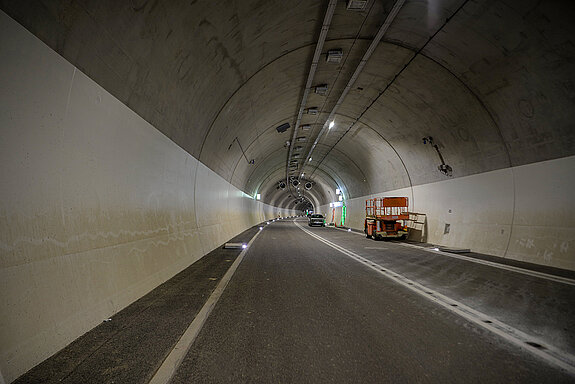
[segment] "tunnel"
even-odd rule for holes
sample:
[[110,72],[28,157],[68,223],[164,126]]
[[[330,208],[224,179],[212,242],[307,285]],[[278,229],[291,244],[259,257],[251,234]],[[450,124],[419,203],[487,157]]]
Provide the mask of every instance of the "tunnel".
[[[310,235],[326,233],[325,243],[341,241],[335,234],[362,241],[366,214],[366,200],[377,197],[407,197],[410,211],[408,246],[431,249],[464,250],[490,262],[522,266],[571,277],[575,269],[575,8],[569,0],[269,0],[99,0],[0,0],[0,245],[0,383],[26,382],[24,374],[124,310],[190,268],[197,268],[234,239],[249,242],[242,234],[275,233],[282,243],[281,227],[286,231],[303,227]],[[322,213],[328,228],[306,228],[305,213]],[[374,252],[403,244],[370,241],[362,247]],[[575,320],[569,311],[568,324]]]

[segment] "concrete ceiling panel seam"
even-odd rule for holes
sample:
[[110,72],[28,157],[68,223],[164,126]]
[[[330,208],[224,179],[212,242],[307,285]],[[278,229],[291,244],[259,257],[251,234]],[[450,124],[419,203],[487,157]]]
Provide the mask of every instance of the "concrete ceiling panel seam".
[[[322,114],[325,109],[327,103],[331,101],[330,97],[335,88],[335,84],[337,84],[340,77],[347,62],[351,55],[349,54],[345,54],[343,60],[342,64],[337,71],[337,74],[334,80],[330,82],[331,86],[328,86],[328,91],[324,98],[318,114],[314,122],[310,125],[314,126],[319,125],[318,121]],[[357,33],[349,49],[349,52],[352,52],[354,47],[359,40],[361,40],[360,34],[374,6],[375,2],[372,2],[369,9],[366,13],[363,19],[361,24],[358,29]],[[302,166],[295,172],[303,171],[306,165],[305,159],[309,158],[311,156],[308,154],[304,159]],[[310,145],[311,141],[308,141],[305,146],[306,151],[304,153],[310,152],[311,154],[312,150],[311,148],[308,152],[306,148]],[[317,142],[317,137],[319,137],[320,133],[317,134],[315,142]],[[336,40],[328,40],[330,43]],[[328,121],[329,117],[325,120]],[[369,39],[370,41],[373,39]],[[289,162],[289,156],[288,159]]]
[[337,1],[338,0],[330,0],[325,14],[324,19],[316,45],[314,53],[307,78],[306,84],[302,96],[299,109],[298,108],[297,118],[293,128],[293,132],[286,161],[286,182],[289,186],[289,162],[292,156],[293,148],[303,113],[305,107],[306,109],[306,104],[309,92],[311,88],[315,73],[323,47],[331,22]]
[[[342,162],[345,164],[345,163],[349,164],[353,164],[360,174],[360,179],[366,181],[368,184],[367,190],[365,194],[369,194],[372,189],[371,188],[369,181],[367,181],[367,177],[363,171],[362,167],[358,164],[346,153],[342,151],[336,150],[346,159]],[[326,155],[322,157],[316,166],[315,166],[310,174],[310,177],[312,177],[317,169],[318,169],[323,162],[327,156],[329,154],[326,154]],[[334,146],[330,150],[334,150]],[[339,144],[339,139],[338,142]]]
[[[348,82],[346,86],[341,93],[340,96],[322,127],[305,159],[311,158],[314,150],[319,141],[333,119],[340,105],[342,104],[351,88],[362,71],[365,65],[377,47],[384,34],[387,30],[399,12],[405,0],[397,0],[392,8],[375,36],[369,46]],[[303,171],[307,163],[304,161],[301,171]]]
[[[274,170],[270,171],[266,177],[258,184],[254,191],[262,191],[267,188],[270,188],[265,186],[267,181],[274,179],[279,178],[278,180],[282,180],[281,174],[283,173],[283,162],[278,164]],[[316,185],[322,186],[322,192],[325,187],[321,180],[316,181]],[[287,193],[292,193],[290,188],[286,191],[281,191]],[[331,179],[334,185],[338,185],[335,180]],[[270,185],[275,185],[275,182],[267,184]],[[319,180],[323,178],[322,176],[319,176]],[[321,194],[325,196],[325,192]],[[330,177],[327,173],[326,176]]]
[[[329,154],[329,153],[353,127],[363,116],[379,99],[390,87],[401,74],[413,61],[418,55],[429,58],[424,54],[422,52],[428,44],[444,27],[465,5],[469,1],[467,0],[462,3],[452,15],[446,19],[442,26],[432,35],[424,45],[417,50],[414,55],[395,76],[393,80],[388,84],[372,102],[350,126],[340,138],[336,142],[320,161],[320,164],[316,165],[316,169]],[[491,113],[476,93],[460,78],[451,71],[435,60],[428,58],[432,61],[446,70],[454,78],[464,86],[468,91],[478,102],[490,117],[495,127],[496,127],[502,142],[504,143],[503,136],[500,129]],[[412,181],[404,161],[394,146],[378,132],[378,131],[366,124],[371,129],[378,134],[381,138],[387,142],[394,151],[400,160],[408,176],[411,190],[412,188]],[[506,145],[504,145],[509,162],[511,165],[511,159]]]
[[[323,171],[324,176],[318,175],[318,179],[316,179],[316,186],[313,190],[315,194],[321,194],[316,198],[319,200],[327,196],[326,192],[327,190],[328,194],[330,189],[334,189],[338,186],[337,182],[333,179],[331,175]],[[261,185],[265,185],[265,181],[277,178],[282,181],[283,167],[282,163],[278,165],[275,170],[269,174],[269,175]],[[284,194],[294,193],[289,190],[275,191],[273,192]],[[275,185],[275,181],[266,187],[261,187],[262,191]],[[326,181],[324,180],[332,181],[330,182]],[[270,198],[274,200],[274,197]],[[255,190],[259,190],[259,188]]]
[[[416,51],[412,57],[394,77],[378,95],[359,115],[345,132],[342,137],[349,132],[349,131],[365,114],[381,97],[393,84],[404,71],[425,48],[433,39],[447,24],[465,5],[470,0],[465,0],[455,11],[450,17],[446,18],[445,22],[429,37],[425,44]],[[326,126],[325,124],[316,141],[318,140],[324,130]],[[312,146],[312,150],[310,153],[314,150]],[[375,45],[373,49],[375,51]],[[308,155],[306,158],[310,157]]]
[[285,53],[266,64],[260,68],[243,82],[227,99],[223,104],[215,116],[212,120],[205,134],[202,138],[202,142],[199,153],[198,159],[201,159],[205,144],[207,139],[213,128],[214,124],[222,113],[229,105],[230,102],[243,87],[244,87],[254,78],[260,73],[275,63],[284,58],[295,52],[311,47],[314,44],[307,44],[309,45],[302,46]]

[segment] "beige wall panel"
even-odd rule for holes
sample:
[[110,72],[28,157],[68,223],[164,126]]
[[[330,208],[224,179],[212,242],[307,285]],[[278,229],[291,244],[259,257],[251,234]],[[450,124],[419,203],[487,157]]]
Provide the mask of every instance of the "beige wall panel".
[[[347,200],[347,225],[355,229],[363,230],[365,213],[365,200],[372,196],[410,196],[410,210],[427,214],[427,242],[444,246],[468,248],[472,251],[566,269],[575,270],[575,217],[572,207],[572,192],[575,188],[575,179],[570,175],[575,174],[575,157],[564,158],[453,179],[413,187],[413,192],[408,188]],[[328,215],[328,221],[331,221],[331,207],[323,206],[319,209]],[[445,233],[445,224],[450,224],[449,233]]]
[[[414,187],[414,197],[413,208],[415,212],[426,213],[428,231],[427,242],[448,246],[470,248],[477,252],[486,253],[503,257],[507,246],[513,214],[513,181],[511,171],[508,169],[499,171],[491,172],[434,183]],[[446,224],[449,224],[449,232],[445,233]]]
[[0,380],[10,382],[96,325],[171,277],[231,237],[265,217],[262,205],[237,190],[196,160],[5,15],[0,13],[0,122],[0,178],[0,265]]
[[508,257],[535,263],[555,266],[567,269],[575,270],[575,215],[573,208],[575,185],[575,157],[564,158],[517,167],[513,169],[516,191],[521,192],[516,194],[514,226],[508,252]]

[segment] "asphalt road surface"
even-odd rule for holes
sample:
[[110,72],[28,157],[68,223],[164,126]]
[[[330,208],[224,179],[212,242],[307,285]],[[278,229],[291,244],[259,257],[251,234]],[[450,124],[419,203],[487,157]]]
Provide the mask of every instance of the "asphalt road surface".
[[251,246],[173,378],[172,383],[560,383],[575,382],[573,371],[575,282],[568,279],[558,281],[541,276],[465,260],[392,242],[374,241],[358,235],[331,228],[308,228],[303,218],[296,223],[292,220],[276,221],[265,227]]
[[215,383],[575,383],[575,273],[528,265],[480,255],[458,255],[439,252],[400,242],[374,241],[361,234],[333,228],[309,228],[304,218],[273,222],[248,229],[229,241],[239,243],[251,242],[246,250],[218,248],[72,343],[16,380],[17,384],[70,384]]

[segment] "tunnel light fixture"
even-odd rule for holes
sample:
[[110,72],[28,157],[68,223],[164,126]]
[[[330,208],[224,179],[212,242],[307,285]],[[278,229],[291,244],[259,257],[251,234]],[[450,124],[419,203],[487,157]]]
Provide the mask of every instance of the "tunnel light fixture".
[[331,121],[329,124],[329,129],[333,128],[335,124],[334,121]]
[[320,84],[322,85],[318,85],[314,88],[314,92],[317,94],[322,95],[326,95],[328,90],[328,88],[327,84]]
[[368,2],[368,0],[348,0],[346,8],[351,11],[359,11],[364,10]]
[[301,129],[304,131],[309,131],[311,129],[311,125],[307,124],[303,125],[301,125],[300,128]]
[[350,232],[351,232],[351,229],[349,227],[347,231]]
[[341,195],[339,195],[339,200],[340,202],[343,201],[343,196]]
[[225,243],[223,248],[226,249],[244,249],[248,246],[244,243],[233,243],[229,242],[231,243]]
[[263,227],[261,226],[260,225],[259,230],[263,230]]
[[256,200],[260,200],[261,198],[261,194],[257,193],[259,194],[256,194]]
[[340,195],[341,194],[341,190],[338,188],[337,187],[335,191],[336,195]]
[[319,111],[317,107],[311,107],[306,110],[307,115],[308,114],[312,115],[316,115],[320,112]]
[[328,50],[326,60],[329,63],[340,63],[342,59],[343,55],[343,50],[341,49],[330,49],[332,50]]
[[308,161],[311,162],[312,161],[312,157],[310,157]]
[[297,137],[296,140],[298,142],[303,142],[307,141],[307,138],[304,136],[299,136],[301,137]]

